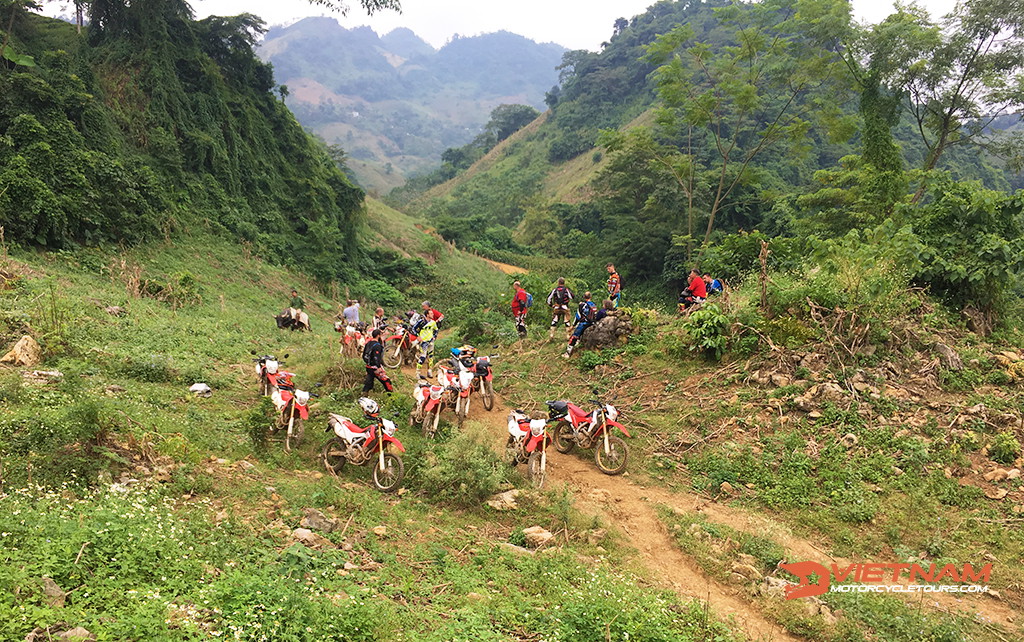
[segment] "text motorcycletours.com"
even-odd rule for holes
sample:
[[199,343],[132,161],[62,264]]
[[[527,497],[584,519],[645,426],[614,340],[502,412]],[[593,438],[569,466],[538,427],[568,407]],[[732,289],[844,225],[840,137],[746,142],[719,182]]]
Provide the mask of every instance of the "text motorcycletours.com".
[[[779,567],[799,578],[799,584],[786,587],[786,600],[821,595],[827,592],[848,593],[987,593],[993,564],[987,564],[976,570],[973,565],[966,563],[959,568],[952,564],[941,566],[933,564],[926,568],[918,564],[860,563],[843,566],[836,564],[828,566],[814,562],[798,562],[794,563],[781,563]],[[898,584],[903,579],[907,584]],[[845,585],[839,582],[852,582]]]

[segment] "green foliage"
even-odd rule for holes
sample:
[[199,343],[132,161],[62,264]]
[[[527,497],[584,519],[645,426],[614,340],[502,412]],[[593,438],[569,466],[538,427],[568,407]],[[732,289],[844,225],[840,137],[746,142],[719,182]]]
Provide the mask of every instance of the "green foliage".
[[703,304],[700,309],[692,313],[685,322],[684,327],[691,341],[690,350],[702,352],[708,358],[716,360],[720,359],[728,342],[728,337],[730,321],[717,304]]
[[1013,433],[1007,432],[1001,432],[996,437],[991,445],[989,450],[991,458],[998,462],[1009,465],[1014,463],[1021,456],[1021,447],[1020,443],[1016,438]]
[[483,426],[470,421],[447,441],[433,444],[424,454],[424,461],[415,471],[418,488],[433,501],[468,507],[477,506],[485,499],[497,491],[506,478],[508,467],[498,456],[492,448],[492,439]]

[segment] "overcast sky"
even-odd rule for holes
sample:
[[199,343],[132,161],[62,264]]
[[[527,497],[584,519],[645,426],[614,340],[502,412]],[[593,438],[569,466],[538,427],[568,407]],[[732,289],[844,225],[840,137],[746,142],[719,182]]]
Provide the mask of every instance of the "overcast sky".
[[[555,42],[571,49],[599,49],[600,43],[610,37],[614,20],[619,17],[631,18],[643,11],[656,0],[402,0],[403,13],[385,12],[368,17],[356,0],[348,0],[351,7],[348,17],[337,16],[345,27],[369,25],[381,35],[397,27],[408,27],[436,47],[442,46],[453,34],[474,35],[504,29],[543,42]],[[232,15],[243,12],[259,14],[270,25],[290,22],[303,16],[326,15],[323,9],[313,6],[305,0],[190,0],[198,17],[209,15]],[[856,18],[876,23],[891,12],[892,4],[883,0],[852,0]],[[955,4],[955,0],[919,0],[936,17],[947,13]]]
[[[614,20],[620,17],[631,18],[643,11],[656,0],[402,0],[402,14],[387,11],[368,17],[357,0],[347,0],[352,8],[346,17],[326,12],[304,0],[189,0],[198,18],[213,15],[234,15],[245,12],[258,14],[270,25],[289,23],[306,16],[333,15],[346,27],[368,25],[382,35],[398,27],[408,27],[436,47],[442,47],[455,33],[465,36],[504,30],[523,35],[540,42],[555,42],[571,49],[599,49],[601,43],[610,37]],[[856,19],[876,23],[892,11],[892,3],[885,0],[852,0]],[[936,18],[953,9],[956,0],[918,0]],[[51,4],[46,13],[61,13],[60,6],[71,5],[70,1]]]

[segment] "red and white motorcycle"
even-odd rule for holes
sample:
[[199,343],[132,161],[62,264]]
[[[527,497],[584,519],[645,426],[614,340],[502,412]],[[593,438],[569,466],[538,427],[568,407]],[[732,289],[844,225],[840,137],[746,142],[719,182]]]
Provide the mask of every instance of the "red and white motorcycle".
[[520,410],[513,410],[508,417],[508,428],[509,436],[506,446],[506,459],[510,465],[515,466],[520,463],[526,463],[528,477],[534,487],[540,489],[545,482],[547,461],[546,454],[547,448],[553,441],[551,436],[547,429],[547,422],[542,419],[530,419],[529,415]]
[[362,322],[355,324],[349,324],[343,321],[337,321],[335,324],[335,332],[342,333],[340,354],[344,357],[349,358],[355,358],[361,355],[363,348],[368,340],[368,333],[366,333],[366,324]]
[[445,402],[446,388],[438,383],[431,384],[426,378],[420,375],[413,392],[415,404],[410,416],[410,426],[417,422],[421,423],[424,437],[432,438],[436,433],[439,422],[440,412]]
[[[252,360],[256,364],[255,369],[259,382],[259,390],[261,395],[266,396],[271,394],[273,387],[271,380],[270,375],[276,375],[279,367],[284,364],[283,360],[279,361],[272,355],[261,355]],[[250,354],[257,355],[256,351],[250,351]],[[289,355],[285,354],[282,358],[287,359]]]
[[595,406],[595,410],[588,412],[565,400],[545,402],[549,409],[549,418],[556,423],[553,429],[555,449],[566,455],[578,446],[583,449],[594,448],[595,461],[601,472],[610,475],[618,475],[625,471],[628,455],[627,445],[621,438],[610,434],[610,429],[616,428],[626,436],[630,436],[626,428],[616,421],[619,415],[618,411],[613,405],[594,399],[589,402]]
[[284,431],[285,435],[285,452],[291,452],[292,448],[299,444],[304,436],[305,422],[309,416],[309,410],[308,406],[310,398],[318,396],[310,392],[297,389],[293,381],[294,373],[281,371],[272,375],[275,387],[271,395],[271,399],[278,412],[274,425],[271,429],[271,435]]
[[415,362],[418,349],[419,339],[409,323],[401,323],[396,326],[393,333],[387,336],[384,342],[385,347],[383,357],[384,364],[391,369],[400,368],[403,364],[411,365]]
[[462,360],[456,359],[438,364],[438,382],[450,392],[448,399],[454,410],[460,429],[468,416],[475,373],[475,369],[466,365]]
[[494,404],[493,379],[493,370],[490,362],[499,355],[494,354],[479,357],[473,367],[475,375],[473,385],[480,393],[485,410],[492,411]]
[[358,467],[373,462],[372,481],[378,490],[389,493],[397,490],[404,476],[404,463],[399,455],[389,451],[390,447],[404,453],[405,449],[399,440],[395,438],[396,426],[393,421],[380,417],[380,407],[374,400],[364,397],[357,401],[366,418],[373,421],[366,427],[361,427],[349,418],[335,414],[330,415],[326,431],[335,433],[321,448],[321,459],[329,472],[337,476],[348,462]]

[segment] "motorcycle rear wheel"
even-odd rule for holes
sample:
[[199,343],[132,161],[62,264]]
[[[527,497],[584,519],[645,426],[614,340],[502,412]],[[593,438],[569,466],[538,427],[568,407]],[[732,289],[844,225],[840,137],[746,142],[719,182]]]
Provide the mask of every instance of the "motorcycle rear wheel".
[[344,451],[344,445],[341,439],[335,437],[328,440],[321,449],[320,454],[320,458],[328,472],[337,475],[341,473],[347,461],[344,455],[340,453]]
[[597,439],[595,446],[595,462],[602,473],[609,475],[617,475],[621,474],[625,471],[628,457],[628,448],[624,440],[616,436],[608,436],[609,451],[606,455],[604,448],[604,441],[603,437]]
[[482,402],[486,411],[492,411],[494,404],[494,397],[492,381],[482,380],[481,387]]
[[564,422],[559,422],[554,434],[554,444],[557,451],[563,454],[568,454],[575,448],[576,444],[574,434],[571,426]]
[[373,482],[377,489],[383,492],[388,493],[396,491],[404,478],[404,463],[400,457],[391,453],[384,453],[384,469],[381,468],[379,459],[375,459],[372,475]]
[[544,484],[546,476],[546,471],[542,470],[541,463],[542,454],[539,452],[533,452],[528,459],[528,477],[534,488],[541,489]]

